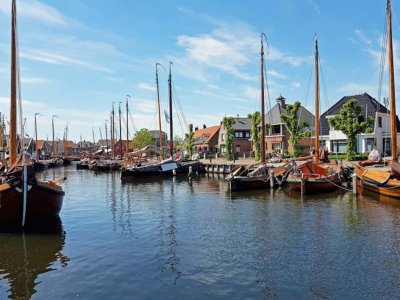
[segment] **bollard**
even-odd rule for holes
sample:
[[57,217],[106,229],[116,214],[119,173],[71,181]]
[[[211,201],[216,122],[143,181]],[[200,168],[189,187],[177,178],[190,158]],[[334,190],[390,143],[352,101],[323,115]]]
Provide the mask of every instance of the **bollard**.
[[246,158],[246,154],[244,152],[243,157],[245,160]]
[[192,177],[192,173],[193,169],[192,166],[189,166],[189,170],[188,177],[191,178]]
[[174,169],[172,170],[173,176],[176,176],[176,169]]
[[352,177],[352,182],[353,188],[352,186],[353,194],[357,194],[357,177],[354,173],[352,176],[353,178]]
[[303,179],[301,179],[301,195],[304,195],[305,193],[305,183]]
[[270,173],[270,177],[269,175],[270,179],[270,187],[273,188],[274,186],[274,182],[275,184],[274,179],[274,172],[271,168]]

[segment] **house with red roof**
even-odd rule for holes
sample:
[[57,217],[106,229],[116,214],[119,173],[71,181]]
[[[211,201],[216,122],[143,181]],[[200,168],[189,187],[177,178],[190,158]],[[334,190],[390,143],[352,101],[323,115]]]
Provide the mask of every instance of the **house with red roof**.
[[199,129],[195,128],[194,136],[194,148],[195,152],[205,152],[209,151],[215,153],[218,151],[218,142],[219,132],[221,127],[220,125],[209,127],[205,127],[207,126],[203,125],[203,129]]

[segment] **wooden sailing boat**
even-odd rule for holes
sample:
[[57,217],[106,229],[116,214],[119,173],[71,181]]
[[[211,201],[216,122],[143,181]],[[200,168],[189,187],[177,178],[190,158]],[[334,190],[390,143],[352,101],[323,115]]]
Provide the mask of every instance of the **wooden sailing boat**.
[[306,162],[299,167],[296,166],[293,171],[288,177],[287,181],[291,189],[299,191],[303,194],[308,193],[315,193],[328,192],[336,189],[340,185],[339,167],[335,164],[320,162],[320,155],[325,151],[319,147],[319,69],[318,64],[319,60],[318,45],[317,38],[315,41],[315,76],[316,81],[315,86],[315,149],[320,149],[319,151],[315,151],[315,160]]
[[[171,68],[172,62],[170,62],[168,85],[169,89],[169,119],[170,139],[169,158],[165,160],[152,163],[143,164],[139,161],[133,160],[134,154],[132,153],[126,155],[127,161],[121,171],[121,179],[126,180],[130,178],[138,177],[161,176],[170,176],[174,174],[187,174],[191,171],[201,171],[201,163],[198,161],[191,161],[193,160],[183,161],[174,159],[173,144],[173,127],[172,94],[172,79]],[[157,66],[162,64],[156,63],[156,77],[158,101],[160,140],[160,157],[162,157],[162,139],[161,122],[160,105],[158,89],[158,77]]]
[[[265,133],[264,88],[264,51],[263,38],[264,34],[262,32],[261,37],[261,108],[261,162],[262,163],[246,167],[240,167],[227,176],[226,179],[229,183],[230,190],[234,191],[269,188],[275,184],[275,179],[284,179],[289,170],[286,165],[275,168],[271,165],[267,165],[265,158],[266,157],[265,150]],[[272,169],[274,173],[269,174]]]
[[391,145],[392,161],[388,163],[387,167],[376,169],[369,167],[372,164],[368,162],[361,162],[355,165],[355,172],[357,179],[357,184],[360,188],[374,192],[382,195],[400,198],[400,166],[398,161],[397,148],[396,110],[395,101],[394,71],[393,58],[392,34],[391,11],[391,1],[388,0],[387,5],[387,14],[388,24],[387,28],[388,32],[388,49],[389,71],[389,83],[390,113],[391,135]]
[[23,148],[22,153],[17,159],[17,147],[16,142],[17,136],[16,115],[17,97],[18,71],[17,57],[18,57],[16,36],[16,0],[12,0],[12,29],[11,52],[11,92],[10,115],[10,167],[2,180],[6,182],[0,185],[0,224],[22,224],[23,227],[26,222],[34,222],[57,217],[62,206],[64,194],[65,194],[61,187],[55,184],[63,181],[64,178],[50,182],[45,182],[38,180],[35,176],[33,166],[25,156]]

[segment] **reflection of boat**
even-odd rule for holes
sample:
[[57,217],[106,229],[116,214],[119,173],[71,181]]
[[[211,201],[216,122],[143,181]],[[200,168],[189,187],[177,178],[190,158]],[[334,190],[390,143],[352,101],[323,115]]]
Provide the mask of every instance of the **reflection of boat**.
[[89,169],[98,172],[104,172],[115,171],[119,170],[121,166],[118,161],[109,159],[104,160],[102,159],[92,162],[89,166]]
[[[29,233],[12,232],[0,233],[0,284],[9,284],[9,298],[14,299],[30,299],[36,291],[36,286],[41,284],[37,280],[39,275],[58,269],[54,262],[58,261],[61,267],[66,267],[69,259],[61,253],[65,243],[65,236],[59,219],[54,223],[41,225],[44,226],[33,230],[31,228]],[[51,228],[51,233],[47,230]],[[46,231],[42,230],[45,227]]]
[[315,149],[320,149],[320,151],[315,151],[315,160],[306,162],[292,172],[289,176],[287,180],[291,189],[299,191],[303,194],[308,193],[315,193],[328,192],[337,189],[341,181],[339,174],[340,168],[338,165],[320,161],[322,154],[326,156],[327,154],[324,149],[319,147],[319,71],[318,64],[319,60],[318,49],[318,43],[316,38],[315,43],[315,74],[316,78],[315,91]]
[[392,38],[391,13],[391,2],[388,0],[387,9],[388,31],[387,37],[388,45],[389,71],[390,110],[391,140],[390,139],[391,147],[392,162],[390,162],[388,167],[382,168],[374,168],[373,163],[369,161],[356,163],[355,165],[355,173],[357,177],[357,185],[362,188],[382,195],[400,198],[400,172],[400,165],[398,161],[397,138],[396,118],[395,91],[394,72],[393,59]]
[[24,153],[17,158],[17,146],[16,142],[17,136],[17,125],[16,111],[19,80],[17,55],[16,12],[16,0],[12,0],[12,21],[11,82],[10,121],[10,142],[9,146],[10,158],[10,167],[3,179],[6,182],[0,185],[0,224],[2,225],[11,223],[24,226],[25,220],[30,221],[57,217],[62,206],[64,194],[62,188],[56,184],[62,182],[64,178],[53,181],[44,182],[37,179],[34,173],[34,169],[30,161],[26,158]]

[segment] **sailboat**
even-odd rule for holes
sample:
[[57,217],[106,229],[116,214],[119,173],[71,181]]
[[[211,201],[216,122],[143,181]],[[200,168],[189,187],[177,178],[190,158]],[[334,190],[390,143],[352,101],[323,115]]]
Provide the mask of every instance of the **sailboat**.
[[382,195],[400,198],[400,165],[398,161],[397,148],[397,139],[396,116],[395,96],[394,73],[393,55],[392,36],[391,9],[391,1],[387,0],[387,18],[388,22],[387,31],[389,70],[389,87],[390,109],[391,139],[391,148],[392,160],[386,167],[377,169],[370,166],[372,163],[367,161],[355,164],[355,173],[357,180],[357,186],[363,189],[371,191]]
[[[32,221],[33,223],[42,220],[56,218],[61,210],[63,199],[65,193],[57,183],[63,182],[64,177],[53,181],[41,181],[36,178],[34,169],[32,164],[26,157],[24,149],[21,149],[22,154],[17,157],[17,121],[16,117],[17,113],[17,85],[19,85],[19,78],[17,42],[16,0],[12,0],[12,26],[11,49],[11,87],[10,110],[10,125],[9,168],[2,179],[4,183],[0,184],[0,224],[19,224],[23,226]],[[20,130],[23,131],[23,126]]]
[[[180,174],[187,174],[191,171],[201,171],[201,163],[198,161],[194,161],[190,160],[186,161],[178,160],[174,159],[173,133],[172,88],[172,79],[171,68],[172,62],[170,62],[168,83],[169,91],[169,123],[170,135],[169,158],[164,160],[153,163],[142,164],[141,162],[133,161],[130,159],[134,154],[127,154],[127,158],[128,162],[126,162],[121,170],[121,179],[125,180],[136,177],[161,176]],[[158,96],[159,127],[160,135],[160,149],[162,149],[161,113],[160,112],[160,101]],[[158,87],[158,75],[157,66],[162,64],[156,63],[156,74],[157,94],[159,96]],[[162,158],[162,155],[158,156]]]
[[315,158],[304,163],[298,167],[294,162],[294,169],[287,179],[290,189],[298,191],[303,194],[310,193],[315,193],[328,192],[337,189],[341,181],[339,175],[340,167],[335,164],[331,164],[327,162],[321,162],[322,156],[324,153],[324,149],[319,147],[319,69],[318,64],[319,60],[318,45],[317,37],[315,40],[315,104]]
[[266,165],[265,154],[265,133],[264,90],[264,51],[263,38],[264,34],[262,32],[261,37],[261,163],[245,167],[240,167],[234,171],[224,179],[228,181],[230,190],[233,191],[268,188],[278,182],[282,183],[288,173],[287,165],[275,168],[271,165]]

